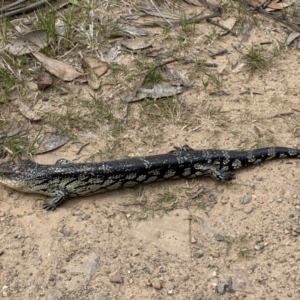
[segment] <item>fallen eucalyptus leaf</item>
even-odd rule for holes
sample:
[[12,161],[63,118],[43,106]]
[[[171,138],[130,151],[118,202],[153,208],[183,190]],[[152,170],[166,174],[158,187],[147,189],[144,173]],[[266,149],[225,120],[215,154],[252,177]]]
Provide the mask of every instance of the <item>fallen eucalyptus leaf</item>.
[[133,26],[125,25],[127,26],[122,26],[122,30],[125,32],[130,34],[134,36],[148,36],[149,34],[146,30]]
[[286,44],[289,45],[294,41],[300,36],[300,33],[296,32],[292,32],[288,37],[286,41]]
[[49,152],[58,148],[66,144],[70,139],[69,137],[61,135],[55,135],[57,136],[53,136],[43,142],[37,151],[36,154],[40,154],[44,153]]
[[121,46],[118,44],[116,44],[116,45],[110,48],[106,56],[106,61],[109,63],[113,62],[121,52]]
[[87,83],[94,89],[98,89],[100,86],[100,82],[98,78],[105,74],[107,72],[108,68],[107,64],[92,57],[85,57],[82,62],[82,67],[85,72],[88,73],[81,76],[80,76],[75,80],[81,83],[89,82]]
[[164,8],[160,6],[148,5],[144,4],[140,4],[139,6],[140,10],[141,10],[147,14],[158,17],[169,19],[174,19],[178,20],[180,19],[178,15],[179,14],[174,13],[171,11]]
[[41,119],[42,117],[38,112],[34,111],[29,107],[23,103],[24,102],[19,101],[19,110],[23,116],[24,116],[28,119],[32,121],[37,121]]
[[145,49],[152,46],[152,43],[141,43],[125,41],[122,41],[121,44],[127,48],[131,50],[140,50]]
[[52,74],[56,76],[65,81],[71,81],[82,75],[84,74],[77,71],[77,70],[70,65],[62,61],[56,60],[48,57],[39,52],[33,52],[32,54],[42,63],[44,68]]
[[9,40],[6,49],[11,54],[19,56],[33,52],[39,51],[40,49],[45,47],[49,41],[47,38],[46,32],[43,30],[36,30],[23,35],[14,39]]
[[87,59],[83,59],[82,62],[82,66],[83,70],[87,73],[87,80],[88,84],[92,89],[96,90],[100,88],[100,81],[94,71]]
[[133,102],[141,100],[145,98],[150,98],[155,99],[169,97],[178,94],[182,93],[187,90],[190,85],[184,84],[157,84],[152,87],[153,88],[142,87],[138,89],[135,96],[133,98],[133,94],[129,94],[125,97],[125,101],[128,102]]

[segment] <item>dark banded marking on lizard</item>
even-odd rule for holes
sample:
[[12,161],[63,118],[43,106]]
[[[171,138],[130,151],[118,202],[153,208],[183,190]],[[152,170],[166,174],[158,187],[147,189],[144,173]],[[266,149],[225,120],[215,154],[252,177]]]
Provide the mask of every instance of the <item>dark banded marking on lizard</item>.
[[186,145],[165,154],[116,160],[98,163],[72,163],[62,159],[58,160],[54,165],[41,165],[29,160],[11,161],[0,164],[0,182],[13,189],[24,192],[42,194],[52,197],[42,205],[45,210],[54,210],[68,198],[89,195],[115,189],[134,186],[143,183],[147,183],[174,178],[192,178],[200,176],[210,176],[218,180],[227,181],[234,179],[234,170],[276,158],[300,158],[300,149],[295,149],[280,147],[264,148],[245,151],[205,150],[195,150]]

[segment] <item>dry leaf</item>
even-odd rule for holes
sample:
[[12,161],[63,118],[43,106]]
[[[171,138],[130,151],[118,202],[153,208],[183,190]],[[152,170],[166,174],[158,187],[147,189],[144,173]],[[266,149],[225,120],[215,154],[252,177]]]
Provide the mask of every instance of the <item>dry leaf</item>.
[[190,85],[184,84],[157,84],[152,87],[153,88],[142,87],[138,89],[135,96],[132,95],[134,94],[130,94],[125,97],[125,101],[129,102],[133,102],[144,99],[145,98],[150,98],[155,99],[168,97],[173,96],[177,94],[183,93]]
[[39,149],[37,150],[36,154],[40,154],[48,152],[56,149],[66,144],[70,139],[69,137],[58,135],[54,136],[51,136],[50,138],[43,142]]
[[100,88],[100,82],[97,77],[100,77],[107,72],[108,68],[107,64],[92,57],[85,57],[82,61],[82,67],[88,75],[83,75],[77,78],[76,81],[83,83],[88,82],[91,88],[96,89]]
[[47,46],[47,41],[48,43],[46,32],[43,30],[37,30],[28,33],[15,39],[13,39],[9,40],[6,49],[8,52],[14,55],[22,55],[38,51],[46,46]]
[[133,26],[125,25],[121,27],[123,31],[134,36],[148,36],[149,34],[146,30]]
[[106,61],[109,63],[113,62],[121,52],[121,46],[118,44],[116,44],[116,45],[110,48],[106,56]]
[[139,8],[144,12],[147,14],[152,15],[158,17],[169,19],[174,19],[178,20],[180,19],[178,15],[175,13],[160,6],[148,5],[144,4],[140,4]]
[[89,85],[92,89],[96,90],[100,88],[100,80],[99,82],[98,78],[93,69],[88,62],[84,59],[82,61],[82,67],[85,72],[87,72],[87,81]]
[[28,119],[32,121],[37,121],[41,119],[42,117],[38,112],[34,111],[29,107],[23,103],[24,102],[19,101],[19,110],[23,116],[24,116]]
[[62,61],[59,61],[48,57],[39,52],[33,52],[32,54],[42,63],[44,68],[52,74],[56,76],[65,81],[71,81],[82,75],[85,75],[82,73],[80,73],[74,68],[70,65]]
[[122,41],[121,44],[127,48],[131,50],[140,50],[145,49],[152,46],[152,43],[143,43],[145,42],[139,43],[135,41]]
[[300,36],[300,33],[296,32],[292,32],[288,37],[286,43],[288,45],[289,45]]

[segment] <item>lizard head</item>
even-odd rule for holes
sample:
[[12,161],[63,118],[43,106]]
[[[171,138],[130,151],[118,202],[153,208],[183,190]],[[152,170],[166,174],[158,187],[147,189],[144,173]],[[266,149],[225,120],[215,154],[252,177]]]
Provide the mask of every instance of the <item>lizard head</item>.
[[36,167],[37,165],[33,162],[29,160],[21,160],[19,161],[10,161],[0,164],[0,183],[4,184],[4,185],[16,190],[20,190],[25,184],[26,186],[26,181],[31,178],[32,172]]

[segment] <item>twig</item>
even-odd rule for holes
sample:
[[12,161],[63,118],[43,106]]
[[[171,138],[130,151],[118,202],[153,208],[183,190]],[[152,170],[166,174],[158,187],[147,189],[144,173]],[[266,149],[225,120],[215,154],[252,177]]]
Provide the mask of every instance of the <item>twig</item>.
[[274,115],[268,118],[271,118],[269,119],[273,118],[285,116],[288,116],[294,114],[294,112],[282,112],[284,113],[279,113]]
[[[156,22],[140,23],[135,23],[132,25],[138,25],[144,27],[151,27],[155,26],[164,27],[169,27],[170,25],[174,27],[176,27],[180,26],[181,22],[180,21],[164,22],[158,22],[154,21]],[[202,17],[198,17],[199,15],[196,16],[186,20],[185,23],[186,24],[200,23],[201,22],[211,18],[215,18],[220,16],[220,14],[221,13],[217,12],[210,15]]]
[[262,8],[266,8],[269,4],[271,1],[272,0],[266,0],[258,7]]
[[220,24],[219,23],[212,20],[208,18],[209,19],[206,19],[207,22],[219,27],[224,30],[231,33],[232,35],[237,36],[237,34],[232,30]]
[[259,12],[270,18],[287,26],[294,30],[294,31],[299,32],[300,32],[300,27],[297,25],[287,20],[282,19],[275,14],[273,13],[268,12],[260,6],[256,6],[252,4],[252,3],[247,0],[241,0],[249,6],[253,8],[254,10]]
[[79,155],[83,149],[85,147],[89,145],[91,143],[85,143],[87,144],[83,144],[79,149],[76,154],[77,155]]
[[214,53],[209,50],[209,51],[212,53],[208,55],[213,58],[217,56],[222,55],[228,52],[228,50],[226,49],[222,49],[224,50],[220,50]]
[[6,5],[0,8],[0,13],[4,12],[10,9],[11,8],[23,3],[27,1],[25,0],[20,0],[16,1],[12,3]]
[[37,2],[30,5],[26,6],[22,8],[17,9],[3,13],[0,17],[8,17],[17,15],[24,14],[34,11],[34,10],[39,8],[54,1],[55,0],[41,0]]

